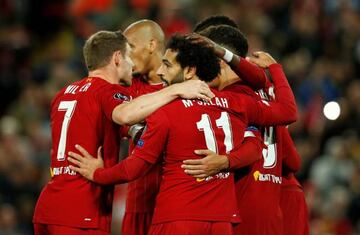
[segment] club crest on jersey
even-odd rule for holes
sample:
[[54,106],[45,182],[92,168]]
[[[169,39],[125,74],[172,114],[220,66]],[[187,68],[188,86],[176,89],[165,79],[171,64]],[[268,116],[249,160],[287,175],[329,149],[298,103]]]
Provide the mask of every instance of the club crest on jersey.
[[115,95],[114,93],[114,98],[119,100],[130,101],[130,98],[127,96],[120,93],[116,93]]

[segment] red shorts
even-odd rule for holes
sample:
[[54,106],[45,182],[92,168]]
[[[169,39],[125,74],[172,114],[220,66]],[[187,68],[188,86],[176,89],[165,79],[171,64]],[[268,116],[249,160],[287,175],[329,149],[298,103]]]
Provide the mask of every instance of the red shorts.
[[147,212],[149,213],[125,213],[122,224],[122,235],[147,235],[150,228],[152,219],[153,213]]
[[293,235],[308,235],[309,233],[308,211],[303,191],[299,187],[299,190],[289,190],[283,189],[281,195],[280,205],[283,212],[284,230],[284,235],[290,234]]
[[58,225],[41,224],[35,223],[34,226],[34,234],[37,235],[88,235],[109,235],[110,233],[96,229],[89,229],[81,228],[69,227]]
[[170,234],[193,235],[233,235],[233,228],[231,223],[225,222],[212,222],[190,221],[176,221],[172,222],[165,223],[152,225],[149,232],[149,235],[158,235]]

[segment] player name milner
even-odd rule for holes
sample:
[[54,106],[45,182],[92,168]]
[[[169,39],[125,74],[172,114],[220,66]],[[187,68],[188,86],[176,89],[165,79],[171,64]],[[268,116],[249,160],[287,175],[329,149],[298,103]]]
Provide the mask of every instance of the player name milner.
[[228,108],[228,101],[226,98],[220,97],[215,97],[209,101],[195,100],[183,99],[182,101],[186,109],[187,108],[192,106],[195,104],[206,106],[209,105],[218,106],[226,108]]

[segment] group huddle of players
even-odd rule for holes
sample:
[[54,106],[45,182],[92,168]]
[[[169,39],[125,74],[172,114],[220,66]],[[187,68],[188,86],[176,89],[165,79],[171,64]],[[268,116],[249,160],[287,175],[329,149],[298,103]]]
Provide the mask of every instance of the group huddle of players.
[[[54,98],[51,105],[52,146],[50,171],[52,178],[42,191],[36,206],[33,220],[35,234],[110,234],[114,184],[129,182],[128,186],[125,215],[122,224],[122,235],[168,234],[205,235],[211,234],[268,235],[309,235],[307,211],[302,187],[293,175],[300,169],[300,159],[287,129],[287,125],[296,121],[297,113],[295,99],[281,66],[268,53],[256,52],[249,58],[245,58],[248,52],[248,42],[233,20],[225,16],[212,16],[198,23],[193,33],[186,35],[173,35],[166,44],[163,31],[158,24],[150,20],[141,20],[130,25],[123,32],[100,31],[89,37],[83,48],[85,63],[90,73],[87,77],[63,88]],[[130,138],[129,157],[118,162],[120,137]]]

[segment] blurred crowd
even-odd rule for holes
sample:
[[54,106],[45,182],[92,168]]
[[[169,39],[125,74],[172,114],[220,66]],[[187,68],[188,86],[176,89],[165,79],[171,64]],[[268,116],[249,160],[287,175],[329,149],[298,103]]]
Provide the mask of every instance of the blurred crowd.
[[[161,25],[168,37],[174,32],[190,32],[197,21],[214,14],[223,14],[235,19],[249,41],[249,53],[259,50],[267,51],[284,66],[289,81],[296,96],[300,114],[298,122],[290,126],[290,130],[302,159],[302,169],[297,175],[304,188],[309,209],[311,235],[360,235],[360,26],[360,0],[170,0],[42,0],[38,1],[16,0],[0,0],[0,235],[33,234],[31,221],[35,203],[43,186],[49,179],[49,157],[51,142],[49,120],[49,108],[52,97],[61,87],[85,76],[86,72],[82,57],[82,45],[89,35],[101,29],[113,30],[123,29],[132,22],[144,18],[153,19]],[[118,199],[114,207],[114,235],[119,233],[124,191],[122,186],[118,191]],[[323,108],[328,101],[337,101],[342,109],[339,118],[335,120],[325,119]]]

